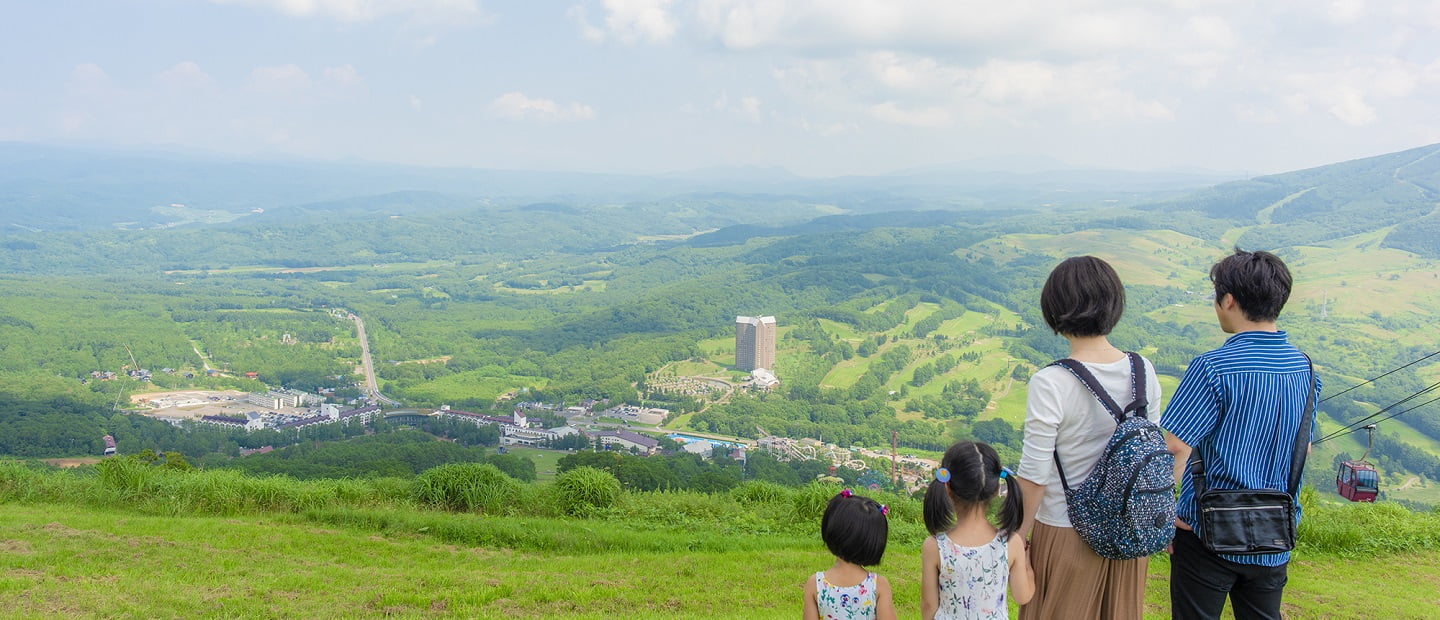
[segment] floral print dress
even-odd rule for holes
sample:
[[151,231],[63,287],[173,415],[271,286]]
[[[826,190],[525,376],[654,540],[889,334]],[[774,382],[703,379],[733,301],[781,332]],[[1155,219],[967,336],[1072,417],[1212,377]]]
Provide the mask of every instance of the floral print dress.
[[872,572],[868,573],[863,581],[855,586],[843,587],[829,584],[824,577],[824,571],[815,573],[817,605],[821,618],[828,620],[872,619],[876,618],[876,575]]
[[983,547],[967,547],[956,545],[943,532],[935,536],[939,552],[939,607],[935,619],[964,619],[968,620],[1009,618],[1006,600],[1009,571],[1007,544],[1003,531]]

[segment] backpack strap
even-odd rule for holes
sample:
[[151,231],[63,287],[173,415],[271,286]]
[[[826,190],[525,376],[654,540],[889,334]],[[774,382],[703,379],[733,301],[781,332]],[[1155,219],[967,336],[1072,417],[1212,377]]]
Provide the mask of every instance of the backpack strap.
[[[1133,399],[1131,403],[1122,409],[1104,387],[1100,385],[1098,380],[1083,363],[1069,358],[1054,361],[1051,365],[1064,367],[1079,379],[1082,383],[1116,420],[1117,425],[1123,423],[1126,418],[1136,415],[1145,416],[1148,408],[1145,368],[1141,356],[1133,352],[1125,352],[1131,367],[1131,384]],[[1058,456],[1058,452],[1051,452],[1063,486],[1067,493],[1070,489]]]

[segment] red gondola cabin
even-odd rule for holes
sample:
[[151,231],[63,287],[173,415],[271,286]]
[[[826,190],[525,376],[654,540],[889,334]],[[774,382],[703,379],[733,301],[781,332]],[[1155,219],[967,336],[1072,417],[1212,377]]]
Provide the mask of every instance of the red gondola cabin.
[[1378,474],[1372,465],[1364,461],[1345,461],[1338,468],[1336,481],[1338,494],[1353,502],[1374,502],[1378,494],[1379,480]]

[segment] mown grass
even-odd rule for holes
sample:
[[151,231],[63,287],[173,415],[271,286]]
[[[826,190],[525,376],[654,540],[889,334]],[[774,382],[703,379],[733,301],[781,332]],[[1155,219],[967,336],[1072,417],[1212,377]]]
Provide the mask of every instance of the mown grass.
[[[566,498],[555,496],[556,483],[519,485],[518,495],[487,512],[425,509],[414,485],[401,481],[312,481],[242,476],[229,472],[180,472],[142,465],[57,471],[0,463],[0,608],[13,617],[215,616],[238,617],[661,617],[780,618],[797,614],[803,580],[832,561],[817,536],[820,511],[837,488],[821,485],[793,488],[752,481],[724,494],[621,491],[587,518],[563,517]],[[1440,513],[1412,514],[1395,505],[1318,505],[1310,492],[1286,599],[1287,618],[1429,618],[1440,601]],[[919,548],[924,536],[918,501],[881,493],[876,498],[892,506],[890,547],[879,570],[890,578],[901,617],[918,615]],[[1152,558],[1146,597],[1148,618],[1168,616],[1168,557]],[[1394,576],[1404,574],[1407,587],[1393,587]]]

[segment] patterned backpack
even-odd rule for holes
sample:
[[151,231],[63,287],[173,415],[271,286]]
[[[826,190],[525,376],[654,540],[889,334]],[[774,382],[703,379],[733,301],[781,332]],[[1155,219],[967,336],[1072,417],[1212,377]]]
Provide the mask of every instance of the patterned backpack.
[[1165,549],[1174,536],[1176,512],[1174,490],[1173,457],[1167,449],[1161,430],[1145,416],[1147,408],[1145,369],[1139,354],[1128,352],[1134,401],[1122,410],[1083,364],[1071,359],[1058,360],[1052,364],[1064,367],[1074,374],[1116,419],[1117,426],[1089,477],[1077,487],[1071,488],[1067,482],[1057,454],[1054,458],[1066,495],[1068,515],[1077,534],[1101,557],[1122,560],[1148,556]]

